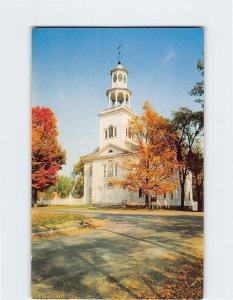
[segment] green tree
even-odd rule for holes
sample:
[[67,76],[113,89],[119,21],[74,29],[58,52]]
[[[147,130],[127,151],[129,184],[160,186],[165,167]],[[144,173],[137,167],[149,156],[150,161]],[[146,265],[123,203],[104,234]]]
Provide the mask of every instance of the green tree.
[[200,112],[193,112],[189,109],[185,107],[181,107],[178,111],[172,113],[172,118],[171,122],[172,128],[176,134],[175,137],[175,142],[177,157],[179,164],[179,178],[181,190],[181,209],[184,210],[185,190],[185,185],[187,177],[191,170],[190,166],[190,162],[192,151],[194,147],[195,143],[200,135],[202,134],[204,125],[203,112],[199,111]]
[[72,194],[75,198],[82,198],[84,193],[84,177],[82,176],[80,176],[75,180],[73,189]]
[[[194,101],[201,104],[202,108],[204,108],[204,79],[202,79],[202,80],[196,83],[189,93],[192,96],[194,96],[199,97]],[[197,70],[201,72],[201,76],[204,77],[204,59],[199,59],[197,62]]]
[[199,144],[196,144],[190,155],[189,165],[192,172],[193,178],[194,196],[194,200],[198,202],[198,211],[203,211],[204,209],[204,160],[203,151]]
[[56,192],[59,196],[60,197],[64,199],[65,198],[69,196],[72,190],[73,186],[73,181],[71,177],[65,176],[60,176],[58,180],[55,184],[54,186],[50,187],[46,193],[45,197],[48,198],[50,198],[50,195]]
[[80,160],[75,164],[71,175],[74,181],[74,187],[73,185],[72,195],[75,197],[80,198],[83,196],[84,192],[84,162],[85,156],[80,156]]

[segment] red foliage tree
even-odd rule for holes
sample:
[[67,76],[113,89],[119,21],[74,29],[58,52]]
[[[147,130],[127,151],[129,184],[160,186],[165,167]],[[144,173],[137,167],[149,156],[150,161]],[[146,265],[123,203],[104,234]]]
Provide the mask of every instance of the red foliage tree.
[[38,191],[45,191],[51,186],[58,180],[57,172],[60,170],[62,165],[65,164],[66,158],[65,151],[61,149],[57,139],[58,135],[57,125],[57,121],[55,116],[51,109],[44,107],[33,107],[32,110],[32,198],[34,202],[37,202],[37,197]]

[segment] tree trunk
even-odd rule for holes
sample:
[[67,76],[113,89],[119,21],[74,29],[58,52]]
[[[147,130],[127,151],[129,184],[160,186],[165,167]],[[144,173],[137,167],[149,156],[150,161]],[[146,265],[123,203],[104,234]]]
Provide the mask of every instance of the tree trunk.
[[181,207],[180,207],[182,211],[185,210],[185,204],[184,206],[185,198],[185,185],[187,174],[187,170],[183,169],[185,168],[180,168],[179,171],[179,178],[181,190]]
[[145,200],[145,204],[146,208],[150,209],[149,204],[149,197],[150,196],[146,195]]
[[38,198],[37,200],[38,195],[38,191],[36,189],[32,189],[32,208],[35,204],[36,205]]
[[204,209],[203,204],[202,189],[202,188],[203,187],[199,186],[195,188],[197,189],[197,194],[198,210],[199,212],[203,212]]

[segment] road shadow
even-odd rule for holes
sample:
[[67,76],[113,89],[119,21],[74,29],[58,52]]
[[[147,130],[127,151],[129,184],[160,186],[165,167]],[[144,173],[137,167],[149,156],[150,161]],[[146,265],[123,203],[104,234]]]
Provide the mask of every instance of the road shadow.
[[[190,244],[184,244],[185,239],[202,236],[203,230],[203,218],[198,216],[157,216],[139,215],[135,216],[129,215],[98,214],[98,218],[102,218],[109,221],[110,226],[80,235],[32,243],[32,270],[33,298],[41,298],[48,299],[55,298],[60,299],[64,298],[93,299],[141,299],[143,295],[156,295],[156,287],[161,285],[167,277],[171,275],[175,267],[182,263],[188,264],[195,260],[195,255],[185,250]],[[167,261],[163,256],[168,255],[180,258]]]

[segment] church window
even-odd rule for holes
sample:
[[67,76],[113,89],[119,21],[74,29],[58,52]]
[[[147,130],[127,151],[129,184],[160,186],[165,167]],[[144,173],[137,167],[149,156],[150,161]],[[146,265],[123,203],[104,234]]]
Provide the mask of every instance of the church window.
[[114,167],[114,174],[115,172],[114,176],[117,177],[118,171],[117,164],[115,164]]
[[108,177],[113,177],[113,165],[112,161],[109,161],[108,164]]
[[92,199],[92,188],[89,188],[89,199]]
[[132,131],[130,127],[128,129],[128,137],[131,138],[132,138]]
[[140,187],[139,192],[139,198],[143,197],[142,196],[142,189]]
[[108,152],[109,153],[113,153],[113,150],[110,149]]
[[104,135],[105,139],[112,138],[118,137],[117,136],[117,127],[113,127],[113,125],[111,125],[106,129],[104,131]]
[[174,198],[174,194],[172,192],[171,194],[171,200],[175,199]]
[[90,166],[89,171],[89,175],[91,178],[92,174],[92,166]]
[[164,199],[166,199],[166,193],[164,193]]
[[111,124],[109,127],[109,138],[112,138],[113,136],[113,127]]
[[114,131],[114,137],[117,137],[117,128],[115,126]]
[[104,165],[104,177],[106,177],[106,165]]
[[108,183],[107,186],[108,188],[112,188],[113,186],[113,184],[112,183]]

